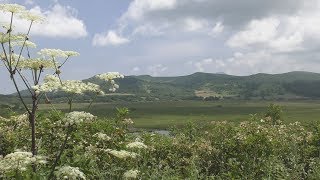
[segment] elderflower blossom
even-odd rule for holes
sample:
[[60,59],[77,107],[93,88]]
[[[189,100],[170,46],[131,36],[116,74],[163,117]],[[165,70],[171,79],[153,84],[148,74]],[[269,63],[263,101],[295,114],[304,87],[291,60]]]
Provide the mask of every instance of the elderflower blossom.
[[44,83],[42,85],[38,85],[31,87],[37,92],[52,92],[58,90],[61,85],[61,84],[58,77],[57,77],[53,75],[48,75],[44,77]]
[[0,122],[3,121],[5,122],[9,120],[5,118],[0,116]]
[[106,149],[108,150],[104,150],[107,152],[116,157],[120,159],[135,158],[137,157],[137,154],[133,152],[129,152],[124,150],[117,151],[117,150]]
[[112,83],[111,81],[114,79],[119,78],[124,78],[124,76],[117,72],[109,72],[107,73],[96,75],[97,78],[107,81],[110,81]]
[[126,171],[123,175],[124,179],[134,179],[138,177],[138,174],[141,172],[138,170],[128,170],[130,171]]
[[[11,56],[11,66],[16,66],[16,65],[18,61],[18,59],[20,60],[24,60],[25,58],[21,55],[17,55],[19,54],[12,53]],[[0,60],[7,62],[8,62],[8,61],[10,57],[10,55],[2,53],[0,55]]]
[[81,55],[77,52],[73,51],[64,51],[65,55],[69,57],[74,56],[78,56]]
[[53,75],[47,75],[44,79],[44,83],[41,85],[33,86],[34,91],[43,92],[63,91],[67,93],[82,94],[85,92],[92,92],[103,95],[104,93],[100,88],[100,86],[89,82],[87,83],[85,83],[81,81],[74,80],[60,81],[61,80],[57,77]]
[[123,121],[124,124],[127,125],[134,124],[133,120],[130,118],[125,118]]
[[47,163],[44,156],[32,156],[34,155],[30,152],[17,151],[9,154],[4,157],[5,158],[0,159],[0,172],[5,173],[6,173],[14,171],[26,171],[28,167],[32,164],[43,164]]
[[[16,41],[21,41],[25,40],[25,35],[21,34],[16,34],[18,35],[12,35],[10,36],[10,40],[11,42]],[[0,42],[1,44],[8,43],[9,41],[9,35],[6,33],[0,32]]]
[[17,4],[0,4],[0,10],[4,12],[19,13],[24,11],[25,9],[25,7]]
[[92,121],[96,119],[96,116],[93,115],[89,113],[84,112],[74,111],[75,112],[71,112],[65,115],[65,116],[62,120],[62,122],[65,122],[65,125],[68,126],[77,125],[83,122],[90,121]]
[[53,69],[57,64],[56,62],[54,65],[54,62],[43,59],[37,58],[33,59],[31,59],[20,61],[18,65],[19,68],[30,69],[36,70],[43,69],[48,69],[52,68]]
[[127,146],[125,147],[130,148],[145,149],[148,147],[144,144],[145,143],[140,142],[134,142],[127,144]]
[[81,171],[80,171],[78,167],[64,166],[60,167],[59,167],[57,171],[55,171],[55,175],[58,180],[63,179],[76,180],[81,179],[85,180],[86,179],[85,174]]
[[14,42],[13,41],[12,46],[24,46],[30,48],[36,48],[36,44],[32,42],[27,40],[28,41],[20,41]]
[[119,88],[119,85],[115,83],[116,82],[112,79],[120,78],[124,78],[124,76],[117,72],[111,72],[107,73],[96,75],[96,78],[109,82],[110,82],[111,86],[111,89],[110,87],[109,91],[114,92]]
[[40,55],[47,57],[62,57],[66,58],[68,57],[65,52],[66,51],[64,51],[60,49],[50,49],[44,48],[46,49],[42,49],[37,53]]
[[99,140],[103,140],[108,141],[112,139],[107,135],[103,133],[99,133],[101,132],[94,134],[93,136],[98,138]]
[[28,125],[29,123],[29,118],[28,114],[21,114],[23,115],[11,116],[9,120],[10,121],[14,122],[18,125]]
[[31,11],[23,11],[19,17],[26,20],[34,22],[42,22],[46,19],[44,17],[38,14],[30,12]]
[[61,87],[60,86],[60,90],[68,93],[83,94],[85,92],[94,92],[98,94],[102,94],[104,93],[100,90],[100,86],[89,82],[87,83],[81,82],[83,81],[71,80],[61,82],[63,83]]

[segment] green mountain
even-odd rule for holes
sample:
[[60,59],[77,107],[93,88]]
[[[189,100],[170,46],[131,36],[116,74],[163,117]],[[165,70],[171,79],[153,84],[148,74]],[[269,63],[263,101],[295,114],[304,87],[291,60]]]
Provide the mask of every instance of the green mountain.
[[[167,77],[153,77],[148,75],[134,76],[127,76],[123,79],[117,81],[120,86],[118,93],[126,94],[132,96],[128,99],[145,100],[170,100],[193,99],[208,99],[206,100],[223,98],[246,99],[295,99],[299,98],[308,99],[320,98],[320,74],[308,72],[297,72],[299,71],[280,74],[258,74],[247,76],[234,76],[225,74],[195,73],[187,76]],[[91,78],[85,81],[94,82],[104,87],[104,83],[94,78]],[[108,90],[106,86],[104,90]]]
[[[116,101],[120,100],[127,101],[144,101],[167,100],[197,100],[236,99],[313,99],[320,98],[320,74],[316,73],[296,71],[282,74],[258,74],[247,76],[235,76],[223,74],[200,73],[200,72],[185,76],[167,77],[153,77],[148,75],[132,76],[127,76],[123,79],[116,80],[120,87],[118,91],[105,97],[98,97],[97,101]],[[83,81],[97,83],[107,92],[109,88],[104,82],[93,77]],[[60,93],[56,93],[49,96],[53,98],[64,98],[66,94]],[[77,97],[77,101],[86,101],[90,99],[88,95]]]

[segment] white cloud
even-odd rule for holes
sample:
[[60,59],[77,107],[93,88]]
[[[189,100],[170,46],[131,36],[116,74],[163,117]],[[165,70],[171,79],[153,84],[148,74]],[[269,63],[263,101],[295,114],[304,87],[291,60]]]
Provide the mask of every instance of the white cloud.
[[116,31],[111,30],[106,33],[99,34],[95,34],[93,39],[92,44],[95,46],[100,46],[115,45],[119,45],[124,44],[129,42],[130,41],[126,38],[122,37],[115,32]]
[[198,61],[194,62],[190,61],[186,63],[186,65],[190,65],[195,67],[197,72],[207,72],[211,70],[213,70],[212,67],[213,65],[214,67],[214,69],[218,69],[223,67],[225,66],[225,62],[222,61],[224,60],[208,58],[206,59],[205,59]]
[[[42,12],[44,16],[45,15],[47,21],[44,23],[40,25],[35,26],[34,30],[36,34],[45,36],[56,37],[77,38],[79,38],[87,36],[86,26],[85,25],[83,21],[79,19],[75,16],[76,14],[75,12],[76,10],[70,7],[65,7],[58,4],[55,4],[51,10]],[[37,8],[33,8],[32,10],[34,11],[38,11],[41,9]]]
[[[288,52],[305,51],[309,49],[312,49],[319,45],[320,35],[320,19],[318,18],[320,14],[318,10],[320,7],[314,11],[310,10],[306,11],[302,11],[296,14],[288,16],[277,16],[269,17],[258,20],[252,20],[244,29],[237,32],[232,36],[231,36],[227,42],[227,46],[234,48],[249,48],[252,50],[270,50],[276,52]],[[312,45],[313,47],[309,47]]]
[[183,28],[187,31],[200,31],[204,29],[205,28],[207,28],[208,24],[208,22],[206,20],[202,19],[191,18],[189,17],[184,20],[185,27]]
[[302,33],[301,32],[297,32],[293,34],[288,36],[289,37],[284,36],[278,37],[279,38],[273,40],[271,39],[269,43],[271,48],[272,48],[278,51],[283,52],[289,52],[304,49],[301,47],[300,46],[303,41],[304,37]]
[[154,25],[150,24],[144,24],[139,26],[134,29],[132,35],[136,35],[140,34],[138,35],[154,36],[158,36],[163,34],[165,33],[160,30],[163,28],[159,27],[155,27]]
[[[37,14],[44,16],[46,19],[44,23],[38,24],[33,24],[31,31],[31,35],[51,37],[68,38],[79,38],[87,36],[86,26],[85,26],[84,22],[76,17],[76,10],[68,6],[67,7],[59,5],[60,4],[56,4],[49,10],[44,10],[37,6],[33,7],[30,11]],[[17,31],[26,33],[29,23],[24,20],[18,19],[14,19],[14,25]],[[9,18],[8,14],[0,13],[0,21],[4,21],[8,22]]]
[[136,66],[137,67],[135,67],[131,70],[134,72],[139,72],[140,70],[140,68]]
[[262,43],[269,42],[271,38],[272,40],[277,34],[277,29],[280,23],[279,19],[273,18],[265,18],[267,19],[257,20],[252,20],[244,30],[238,32],[229,39],[227,43],[230,47],[245,47],[254,44],[258,43]]
[[138,20],[142,18],[145,14],[146,13],[152,11],[169,9],[173,9],[177,3],[176,0],[133,0],[135,1],[131,2],[127,11],[122,17],[122,19],[129,19]]
[[261,51],[242,53],[238,52],[228,58],[220,59],[207,58],[202,60],[196,61],[190,61],[185,64],[188,67],[196,70],[202,72],[212,72],[210,73],[223,72],[232,75],[249,75],[259,73],[268,73],[272,74],[277,73],[282,73],[292,71],[302,71],[309,70],[307,71],[317,72],[319,67],[318,62],[314,61],[305,62],[298,57],[295,58],[289,55],[285,54],[272,54],[270,51]]
[[[312,0],[308,1],[298,0],[294,3],[290,0],[282,0],[259,1],[245,0],[241,1],[227,0],[222,1],[204,0],[155,1],[151,0],[132,0],[127,10],[116,22],[115,27],[117,34],[126,37],[132,41],[137,41],[134,47],[125,46],[135,59],[130,66],[129,71],[137,64],[141,68],[139,73],[145,73],[161,75],[169,75],[188,74],[195,71],[214,72],[219,72],[223,71],[230,74],[243,75],[262,72],[271,73],[277,73],[295,70],[302,70],[319,71],[319,65],[315,62],[319,59],[318,50],[320,46],[320,13],[319,8],[320,0]],[[155,36],[153,37],[140,37],[142,36]],[[216,39],[209,38],[210,35]],[[165,67],[163,71],[161,66]]]
[[154,76],[158,76],[162,74],[169,69],[168,68],[168,67],[165,66],[161,64],[155,64],[157,65],[152,65],[147,67],[148,73]]
[[33,5],[34,3],[34,1],[32,0],[25,0],[24,4],[29,5]]
[[214,37],[223,32],[224,28],[224,24],[223,26],[222,22],[217,22],[210,32],[209,31],[209,35],[210,35]]

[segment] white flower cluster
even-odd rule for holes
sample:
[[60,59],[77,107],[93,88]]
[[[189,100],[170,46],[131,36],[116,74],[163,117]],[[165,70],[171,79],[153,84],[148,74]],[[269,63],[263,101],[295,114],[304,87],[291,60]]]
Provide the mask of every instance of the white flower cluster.
[[23,12],[25,11],[25,7],[17,4],[0,4],[0,10],[4,12],[19,13]]
[[133,120],[130,118],[125,118],[122,122],[126,125],[134,124]]
[[65,116],[62,120],[62,122],[64,122],[66,126],[78,125],[79,124],[83,122],[90,121],[92,121],[96,119],[96,116],[93,115],[89,113],[83,112],[82,112],[75,111],[71,112],[65,115]]
[[18,42],[14,42],[13,41],[12,46],[24,46],[30,48],[36,48],[36,44],[30,41],[16,41]]
[[42,16],[38,14],[35,14],[27,10],[26,9],[24,6],[17,4],[0,4],[0,11],[12,13],[17,14],[19,14],[19,17],[22,19],[28,20],[34,22],[40,22],[44,21],[45,18]]
[[29,125],[29,118],[28,114],[21,114],[23,115],[12,116],[10,117],[10,121],[12,121],[16,123],[17,125],[21,126],[25,125]]
[[[11,42],[18,41],[23,41],[25,39],[25,35],[21,34],[17,34],[19,35],[12,35],[10,36],[10,40]],[[9,34],[1,32],[0,33],[0,43],[5,44],[3,43],[8,43],[9,41]]]
[[5,118],[0,116],[0,122],[4,122],[9,121],[9,120]]
[[70,51],[64,51],[60,49],[48,49],[44,48],[46,49],[41,49],[38,53],[38,54],[43,56],[46,57],[51,57],[55,58],[60,57],[66,58],[72,56],[78,56],[79,54],[78,52]]
[[100,86],[89,82],[87,83],[85,83],[81,81],[74,80],[60,81],[59,78],[53,75],[47,75],[44,79],[44,83],[41,85],[33,86],[33,89],[38,92],[46,92],[63,91],[68,93],[77,94],[82,94],[85,92],[94,92],[98,94],[102,94],[103,96],[104,92],[100,89]]
[[127,145],[127,146],[125,147],[130,148],[145,149],[148,148],[147,145],[143,144],[145,143],[139,142],[133,142],[128,144]]
[[135,158],[137,157],[137,154],[133,152],[129,152],[124,150],[117,151],[117,150],[106,149],[105,151],[116,157],[120,159]]
[[115,72],[109,72],[107,73],[96,75],[96,78],[109,82],[110,82],[111,86],[111,89],[110,87],[109,91],[114,92],[119,88],[119,85],[115,83],[114,79],[120,78],[124,78],[124,75],[119,74],[121,73]]
[[65,55],[69,57],[74,56],[78,56],[81,55],[77,52],[73,51],[64,51]]
[[31,87],[37,92],[51,92],[56,91],[60,88],[61,84],[61,83],[58,77],[57,77],[53,75],[46,75],[44,79],[44,83],[42,85],[38,85]]
[[44,156],[33,156],[31,152],[16,151],[16,152],[6,155],[5,157],[0,159],[0,174],[7,173],[14,171],[26,171],[28,167],[32,164],[43,164],[47,163]]
[[86,179],[85,174],[81,171],[80,171],[78,167],[64,166],[60,167],[59,167],[57,171],[55,171],[55,175],[58,180],[67,179],[72,180],[76,180],[80,179],[84,180]]
[[43,69],[54,69],[57,65],[56,61],[55,64],[51,61],[43,59],[37,58],[33,59],[31,59],[20,61],[18,65],[19,68],[28,69],[36,70]]
[[112,139],[107,135],[103,133],[99,133],[101,132],[95,134],[92,136],[99,138],[97,139],[104,141],[108,141]]
[[110,81],[114,79],[120,78],[124,78],[124,76],[117,72],[107,72],[109,73],[100,74],[96,76],[98,78],[106,81]]
[[[11,56],[11,66],[16,66],[18,61],[18,59],[21,59],[19,60],[21,61],[26,59],[22,56],[20,56],[20,58],[19,57],[19,55],[14,53],[12,53]],[[4,61],[5,64],[7,64],[10,58],[10,57],[8,54],[7,56],[3,53],[1,53],[0,56],[0,60]]]
[[32,13],[29,11],[22,11],[19,17],[26,20],[34,22],[40,22],[40,23],[44,21],[45,19],[46,18],[39,14]]
[[123,178],[126,179],[133,179],[137,178],[140,172],[139,170],[128,170],[130,171],[126,171],[123,175]]
[[87,83],[81,82],[83,81],[71,80],[66,80],[68,81],[63,81],[63,85],[60,88],[60,90],[68,93],[83,94],[85,92],[92,92],[103,95],[104,93],[100,88],[100,86],[89,82]]

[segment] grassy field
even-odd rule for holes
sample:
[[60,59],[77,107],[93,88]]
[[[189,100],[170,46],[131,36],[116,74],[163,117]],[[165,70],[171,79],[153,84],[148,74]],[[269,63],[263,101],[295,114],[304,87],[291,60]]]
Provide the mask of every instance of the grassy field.
[[[130,109],[130,116],[135,122],[135,127],[142,128],[163,129],[174,126],[174,125],[179,126],[183,125],[191,121],[201,124],[213,121],[219,121],[224,120],[238,122],[248,120],[250,114],[258,113],[262,114],[266,111],[267,107],[271,102],[266,101],[266,102],[239,101],[233,102],[213,102],[191,101],[182,101],[178,102],[159,102],[137,103],[104,103],[94,104],[89,111],[97,116],[110,118],[115,117],[115,108],[126,107]],[[320,101],[302,101],[298,102],[274,102],[283,107],[283,116],[285,122],[292,122],[299,121],[303,123],[308,123],[320,120]],[[74,109],[87,111],[88,104],[74,104]],[[55,107],[62,110],[65,110],[69,107],[65,104],[56,104]],[[50,109],[52,105],[41,105],[40,110]]]

